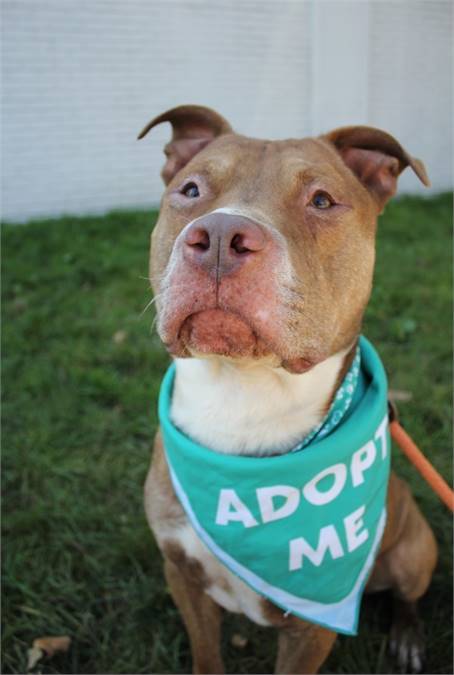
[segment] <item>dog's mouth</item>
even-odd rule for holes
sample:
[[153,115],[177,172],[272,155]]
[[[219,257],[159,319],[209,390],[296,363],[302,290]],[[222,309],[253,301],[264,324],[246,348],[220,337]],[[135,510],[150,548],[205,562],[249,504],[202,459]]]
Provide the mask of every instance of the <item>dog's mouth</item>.
[[216,355],[236,359],[270,359],[270,365],[281,366],[290,372],[296,374],[305,372],[313,367],[319,359],[301,357],[286,359],[279,356],[271,344],[260,335],[254,329],[246,319],[236,312],[216,308],[204,310],[191,314],[183,321],[179,330],[177,339],[172,345],[168,345],[169,350],[176,356],[185,356]]
[[218,282],[204,272],[182,263],[166,282],[160,296],[158,311],[158,332],[169,353],[176,358],[211,356],[219,356],[237,360],[266,360],[267,366],[276,367],[282,366],[292,373],[302,373],[315,365],[323,355],[311,345],[305,345],[299,338],[297,317],[289,309],[290,301],[271,269],[261,268],[253,274],[243,275],[232,275]]
[[179,331],[178,339],[190,354],[210,354],[236,358],[259,358],[271,354],[271,350],[263,339],[259,337],[247,321],[237,313],[219,309],[208,309],[191,314],[184,320]]

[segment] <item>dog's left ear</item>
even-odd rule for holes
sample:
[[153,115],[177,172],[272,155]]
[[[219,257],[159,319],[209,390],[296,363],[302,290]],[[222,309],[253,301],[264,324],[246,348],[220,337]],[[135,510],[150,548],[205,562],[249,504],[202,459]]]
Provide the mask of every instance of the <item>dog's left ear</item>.
[[387,201],[396,192],[398,175],[409,165],[424,185],[431,186],[424,165],[421,161],[410,156],[393,136],[379,129],[365,126],[350,126],[336,129],[321,137],[334,145],[347,165],[367,189],[371,192],[381,210]]
[[173,178],[193,157],[216,137],[220,135],[233,132],[230,125],[219,113],[207,107],[192,105],[183,105],[167,111],[151,120],[139,134],[138,139],[142,139],[152,128],[161,123],[169,121],[172,126],[172,140],[165,146],[164,151],[167,159],[161,173],[166,186]]

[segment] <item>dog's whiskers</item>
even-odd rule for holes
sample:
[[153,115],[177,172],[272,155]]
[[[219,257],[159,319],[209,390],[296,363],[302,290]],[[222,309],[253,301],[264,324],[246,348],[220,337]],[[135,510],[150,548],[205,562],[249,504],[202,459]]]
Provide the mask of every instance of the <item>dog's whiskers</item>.
[[141,318],[145,312],[158,300],[169,290],[176,290],[181,288],[185,288],[187,286],[184,284],[179,284],[175,285],[171,285],[163,288],[161,292],[154,295],[150,301],[147,304],[140,314]]
[[145,312],[162,296],[162,293],[158,294],[157,294],[154,296],[152,298],[147,304],[140,314],[140,317],[142,317]]
[[158,318],[158,315],[156,314],[153,319],[151,325],[150,329],[150,333],[154,333],[153,332],[156,326]]

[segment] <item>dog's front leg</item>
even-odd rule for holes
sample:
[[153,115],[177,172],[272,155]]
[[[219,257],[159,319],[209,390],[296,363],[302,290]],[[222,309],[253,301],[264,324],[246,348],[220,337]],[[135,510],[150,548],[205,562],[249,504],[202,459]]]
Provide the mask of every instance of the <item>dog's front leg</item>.
[[423,667],[425,649],[423,627],[418,614],[417,602],[428,588],[437,559],[437,546],[433,533],[418,507],[406,483],[391,473],[388,491],[388,510],[389,516],[382,543],[382,550],[377,559],[366,590],[373,592],[379,590],[391,589],[394,595],[393,618],[390,635],[390,652],[396,656],[401,671],[419,673]]
[[295,674],[317,673],[319,669],[329,654],[336,639],[337,634],[327,629],[293,617],[290,621],[279,629],[278,648],[278,653],[274,672],[282,675],[291,673]]
[[224,672],[224,666],[221,657],[220,646],[221,608],[206,594],[201,586],[195,583],[193,578],[186,578],[184,567],[180,567],[168,559],[166,559],[164,568],[167,581],[174,601],[180,611],[189,636],[193,661],[193,673],[220,674]]

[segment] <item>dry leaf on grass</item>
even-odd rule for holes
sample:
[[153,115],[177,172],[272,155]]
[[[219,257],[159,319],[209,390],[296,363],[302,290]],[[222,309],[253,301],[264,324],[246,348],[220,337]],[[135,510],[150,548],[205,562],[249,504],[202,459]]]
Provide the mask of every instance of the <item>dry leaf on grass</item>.
[[68,636],[47,636],[38,638],[33,641],[33,647],[38,648],[44,651],[47,656],[51,657],[57,652],[67,652],[70,646],[71,642],[71,638]]
[[29,671],[33,669],[38,662],[43,656],[52,657],[55,653],[62,652],[67,652],[71,643],[71,638],[67,636],[43,636],[45,637],[38,638],[33,641],[32,648],[28,650],[28,657],[27,670]]
[[44,656],[44,652],[40,649],[34,647],[28,650],[28,654],[27,669],[28,672],[34,669],[39,660]]

